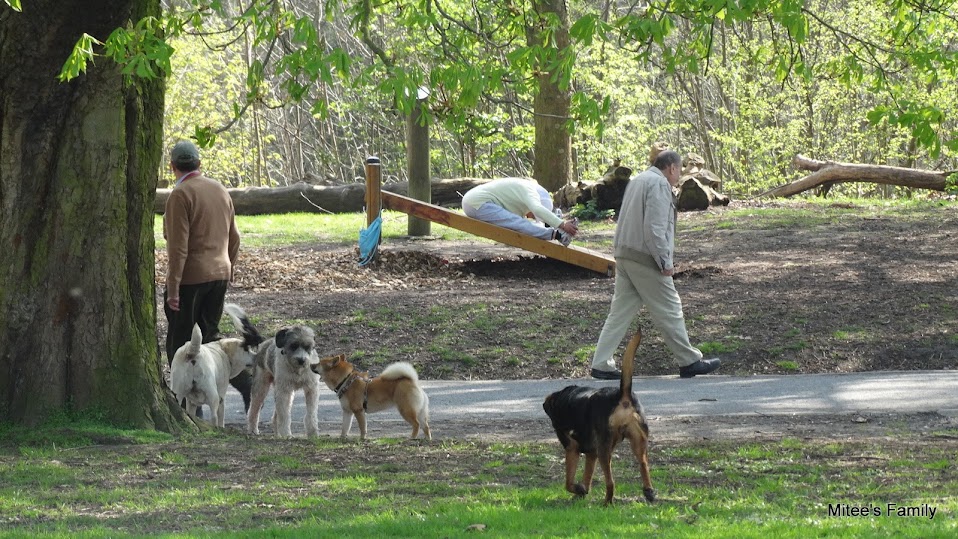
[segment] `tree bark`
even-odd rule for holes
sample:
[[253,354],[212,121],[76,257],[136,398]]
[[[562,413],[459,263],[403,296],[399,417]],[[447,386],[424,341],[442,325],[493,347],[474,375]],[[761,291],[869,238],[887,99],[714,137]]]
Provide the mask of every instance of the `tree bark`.
[[[570,89],[561,87],[558,81],[551,80],[554,74],[543,66],[538,77],[538,90],[534,99],[534,124],[535,134],[534,145],[535,157],[533,165],[533,176],[547,191],[555,192],[573,180],[574,176],[572,153],[572,137],[566,125],[570,117],[571,101]],[[546,14],[554,15],[560,22],[560,26],[553,34],[556,52],[562,55],[569,44],[569,18],[565,0],[544,0],[534,3],[541,19]],[[530,44],[543,44],[541,30],[537,28],[529,28],[527,38]]]
[[[346,213],[363,211],[364,203],[365,184],[356,183],[339,186],[316,186],[303,183],[298,183],[292,186],[272,188],[256,188],[228,189],[233,200],[236,213],[240,215],[254,215],[299,212],[317,212]],[[460,178],[454,179],[432,181],[432,203],[439,206],[454,207],[461,207],[462,194],[472,188],[491,180],[475,178]],[[166,199],[169,197],[170,189],[157,189],[154,204],[154,212],[160,214],[164,212]],[[382,190],[409,196],[408,182],[398,182],[383,185]]]
[[791,163],[797,169],[813,171],[813,173],[801,179],[762,193],[759,197],[788,197],[827,184],[851,182],[865,182],[941,191],[945,190],[946,178],[955,171],[927,171],[891,166],[860,164],[813,160],[801,155],[796,155]]
[[[432,203],[431,187],[429,126],[426,122],[425,111],[425,98],[420,95],[412,112],[406,119],[407,166],[408,188],[409,196],[426,203]],[[431,226],[430,222],[413,216],[408,216],[407,231],[410,236],[426,236],[430,234]]]
[[162,152],[163,81],[125,80],[118,67],[103,59],[89,66],[87,73],[69,83],[59,83],[56,77],[82,30],[101,38],[131,20],[160,15],[160,0],[103,0],[92,2],[38,0],[23,3],[23,14],[0,8],[0,213],[0,329],[0,417],[24,425],[36,425],[58,410],[97,411],[120,425],[176,431],[190,424],[163,381],[156,334],[153,221],[151,209]]

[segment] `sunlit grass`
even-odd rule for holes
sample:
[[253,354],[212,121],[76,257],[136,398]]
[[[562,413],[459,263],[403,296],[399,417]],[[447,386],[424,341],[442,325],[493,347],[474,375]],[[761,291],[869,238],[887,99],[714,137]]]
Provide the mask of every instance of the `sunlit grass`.
[[[366,215],[361,213],[332,214],[316,213],[291,213],[248,216],[242,214],[236,217],[242,245],[248,248],[279,247],[301,244],[322,243],[347,245],[357,243],[360,230],[366,227]],[[399,212],[387,210],[382,213],[382,234],[384,240],[408,236],[408,216]],[[436,223],[431,223],[429,237],[446,240],[468,240],[494,243],[493,241]],[[607,222],[587,222],[580,223],[581,238],[587,238],[590,233],[613,230],[615,225]],[[157,249],[165,249],[166,243],[163,237],[163,216],[157,215],[154,219],[154,238]],[[611,247],[611,240],[597,240],[593,242],[576,242],[591,248]]]
[[[684,212],[679,220],[679,229],[694,232],[710,229],[728,230],[745,229],[774,229],[831,226],[847,218],[872,219],[890,218],[899,219],[921,218],[931,209],[956,203],[935,199],[898,199],[888,200],[851,198],[847,197],[831,198],[809,197],[785,200],[775,200],[773,205],[766,207],[719,208],[708,212]],[[355,212],[340,214],[312,213],[298,213],[249,216],[243,215],[237,216],[237,224],[246,247],[279,247],[287,245],[315,243],[351,244],[357,242],[359,230],[366,227],[365,213]],[[614,231],[615,223],[609,220],[581,220],[580,225],[581,234],[575,242],[591,248],[606,249],[611,248],[611,236],[589,238],[599,233]],[[408,215],[387,209],[382,214],[383,239],[403,237],[408,234]],[[464,232],[432,222],[430,228],[431,236],[447,240],[466,239],[492,242]],[[162,215],[156,215],[154,221],[154,236],[157,248],[165,248],[162,230]]]
[[[642,535],[662,537],[745,537],[872,536],[945,537],[956,532],[958,473],[953,448],[945,441],[936,444],[889,437],[869,442],[827,442],[790,438],[766,442],[704,441],[654,444],[650,457],[658,500],[650,505],[643,500],[637,468],[626,448],[618,451],[613,464],[617,479],[615,505],[602,504],[602,478],[598,473],[590,496],[576,501],[562,487],[562,455],[558,444],[445,440],[413,445],[398,439],[375,440],[362,445],[326,437],[310,442],[225,435],[185,439],[172,443],[80,447],[31,453],[23,451],[18,440],[7,439],[0,453],[0,535],[40,537],[122,537],[141,535],[228,537],[389,537],[458,537],[473,533],[502,537],[620,537]],[[886,508],[890,502],[899,506],[934,506],[936,518],[846,517],[829,513],[838,504]],[[174,458],[175,454],[198,454],[193,444],[205,445],[203,460]],[[255,464],[239,473],[229,465],[244,461]]]

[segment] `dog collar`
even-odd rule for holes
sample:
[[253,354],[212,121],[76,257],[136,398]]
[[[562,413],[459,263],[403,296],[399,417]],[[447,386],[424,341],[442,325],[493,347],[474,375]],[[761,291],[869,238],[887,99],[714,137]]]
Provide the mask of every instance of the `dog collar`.
[[[334,390],[338,398],[342,398],[353,382],[354,382],[361,377],[357,373],[353,372],[337,386]],[[367,410],[368,398],[368,386],[364,391],[363,402],[363,410]]]
[[358,378],[357,373],[353,372],[337,386],[334,390],[338,398],[341,398],[349,388],[354,381]]

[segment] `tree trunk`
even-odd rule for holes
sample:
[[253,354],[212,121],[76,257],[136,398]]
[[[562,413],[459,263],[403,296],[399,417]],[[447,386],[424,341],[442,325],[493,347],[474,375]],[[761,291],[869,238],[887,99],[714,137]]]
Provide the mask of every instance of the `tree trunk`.
[[[535,157],[533,165],[533,177],[547,190],[553,193],[574,180],[572,152],[572,138],[566,124],[570,117],[571,99],[571,92],[552,79],[554,74],[542,65],[541,73],[538,77],[538,90],[534,99],[534,122],[535,138],[534,143]],[[554,33],[553,37],[558,54],[563,54],[569,43],[569,19],[565,0],[544,0],[534,3],[541,18],[545,14],[554,15],[561,23]],[[542,36],[539,29],[529,28],[527,37],[532,44],[542,44]]]
[[23,14],[0,8],[0,189],[0,244],[5,252],[0,257],[0,417],[23,425],[36,425],[57,410],[99,411],[118,424],[175,431],[189,424],[163,380],[156,333],[152,203],[162,151],[163,81],[124,80],[117,66],[102,58],[88,67],[88,72],[68,84],[55,79],[82,30],[101,38],[131,20],[160,15],[159,0],[102,0],[94,2],[38,0],[23,3]]
[[763,193],[758,196],[779,197],[787,197],[824,185],[849,182],[865,182],[941,191],[945,190],[946,178],[955,171],[927,171],[901,167],[821,161],[813,160],[801,155],[796,155],[791,162],[796,169],[815,171],[806,177]]
[[[429,127],[424,116],[425,110],[425,96],[420,96],[417,100],[412,112],[406,119],[406,127],[408,191],[410,197],[428,203],[432,203],[431,188]],[[408,219],[407,229],[410,236],[426,236],[430,234],[431,226],[430,222],[410,215]]]
[[[338,186],[316,186],[303,183],[298,183],[289,187],[228,189],[234,203],[235,212],[239,215],[254,215],[299,212],[322,212],[339,213],[362,212],[365,204],[364,196],[365,184],[355,183]],[[488,181],[488,179],[468,178],[453,179],[432,181],[432,204],[449,207],[461,207],[462,194],[472,188]],[[170,189],[157,189],[154,204],[154,212],[160,214],[164,212],[166,199],[169,197]],[[406,181],[382,185],[382,190],[409,196],[409,185]]]

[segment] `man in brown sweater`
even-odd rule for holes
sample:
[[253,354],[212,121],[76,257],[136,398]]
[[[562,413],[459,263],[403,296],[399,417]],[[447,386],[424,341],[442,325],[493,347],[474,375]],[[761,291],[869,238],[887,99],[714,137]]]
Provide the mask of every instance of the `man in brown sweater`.
[[[172,148],[170,168],[177,181],[165,205],[164,224],[164,236],[167,242],[168,264],[166,287],[164,294],[164,309],[169,325],[166,341],[168,363],[172,362],[176,350],[190,339],[194,323],[199,325],[203,335],[203,342],[210,342],[218,336],[218,324],[223,312],[226,292],[233,273],[239,250],[240,236],[236,227],[234,208],[230,195],[223,185],[201,174],[199,152],[192,142],[180,141]],[[250,379],[248,373],[243,373],[230,381],[242,394],[248,407]]]

